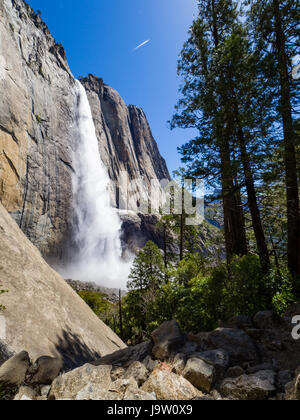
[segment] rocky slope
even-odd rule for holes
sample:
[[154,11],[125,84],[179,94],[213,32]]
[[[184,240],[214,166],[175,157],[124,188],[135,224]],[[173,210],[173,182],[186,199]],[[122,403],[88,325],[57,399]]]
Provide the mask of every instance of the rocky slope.
[[9,357],[13,353],[26,349],[35,359],[45,354],[51,356],[59,356],[63,360],[65,368],[75,367],[124,347],[124,343],[101,321],[97,317],[83,301],[61,277],[46,264],[36,247],[28,240],[0,203],[0,286],[8,292],[1,296],[1,302],[6,308],[1,316],[0,325],[0,361]]
[[[63,257],[64,242],[70,233],[72,190],[72,161],[75,135],[73,127],[76,98],[74,86],[74,78],[69,68],[63,47],[56,43],[45,24],[23,0],[0,0],[0,90],[1,94],[0,113],[0,200],[27,236],[40,250],[44,256],[56,259]],[[160,155],[146,118],[142,110],[133,106],[127,107],[116,91],[106,85],[98,78],[90,76],[82,81],[87,89],[95,123],[101,156],[107,168],[112,181],[117,181],[121,172],[125,172],[131,180],[143,177],[147,186],[152,178],[170,178],[165,162]],[[129,198],[129,204],[134,207],[140,199],[139,186],[135,184]],[[112,202],[127,210],[124,191],[120,193],[120,199],[116,199],[116,194],[112,189]],[[128,220],[128,212],[124,215]],[[123,239],[127,240],[126,233]]]
[[299,343],[291,338],[291,317],[280,319],[271,312],[259,312],[253,319],[241,316],[231,320],[228,325],[211,332],[194,335],[182,333],[176,321],[166,322],[152,333],[151,341],[117,351],[94,362],[58,376],[59,365],[56,359],[43,358],[32,365],[28,354],[24,351],[0,367],[0,396],[10,394],[9,398],[19,400],[173,400],[300,400],[300,370]]

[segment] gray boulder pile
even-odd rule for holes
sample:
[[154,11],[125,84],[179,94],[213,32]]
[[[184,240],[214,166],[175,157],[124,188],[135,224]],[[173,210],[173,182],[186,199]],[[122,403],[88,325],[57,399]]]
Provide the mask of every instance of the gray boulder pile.
[[291,314],[282,319],[278,319],[270,312],[260,312],[251,320],[241,317],[231,320],[229,324],[210,333],[184,334],[175,320],[166,322],[153,332],[151,341],[123,349],[65,373],[62,362],[57,358],[42,356],[33,365],[27,353],[23,352],[11,358],[0,367],[0,398],[20,400],[300,400],[300,342],[292,338]]

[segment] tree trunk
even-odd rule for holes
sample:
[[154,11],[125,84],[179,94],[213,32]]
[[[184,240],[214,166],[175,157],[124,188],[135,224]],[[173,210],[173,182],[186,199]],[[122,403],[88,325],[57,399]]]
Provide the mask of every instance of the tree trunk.
[[260,213],[256,195],[254,181],[248,155],[246,148],[246,144],[244,134],[242,129],[238,129],[238,134],[240,150],[241,157],[244,173],[248,199],[248,203],[251,215],[254,233],[255,235],[261,265],[263,272],[268,272],[270,267],[270,263],[269,254],[264,231],[262,225]]
[[288,264],[290,272],[295,275],[300,273],[300,229],[299,206],[299,194],[298,187],[296,158],[295,147],[295,134],[293,125],[291,99],[290,84],[288,70],[288,61],[286,53],[285,36],[282,26],[281,12],[278,0],[273,0],[274,15],[275,21],[276,43],[277,52],[280,77],[281,99],[281,112],[283,123],[284,138],[285,158],[286,182],[287,202],[288,236]]
[[180,217],[180,261],[184,260],[183,259],[184,253],[184,240],[185,222],[185,215],[183,210],[182,209],[182,213]]
[[[234,185],[234,181],[231,161],[229,140],[230,136],[229,130],[230,122],[226,122],[229,124],[226,129],[227,133],[220,127],[217,128],[220,135],[220,143],[219,151],[221,162],[222,194],[223,198],[224,220],[225,239],[227,259],[229,264],[233,255],[244,255],[248,253],[244,220],[240,197],[240,191],[237,191]],[[215,0],[211,0],[212,20],[212,33],[216,50],[219,45],[219,36],[218,25],[215,7]],[[225,97],[220,99],[226,103],[227,102]]]
[[123,322],[122,305],[122,293],[120,288],[119,291],[119,318],[120,332],[120,336],[122,340],[124,338],[123,331]]
[[239,189],[236,188],[234,184],[230,156],[229,146],[227,142],[223,142],[220,152],[222,172],[222,190],[224,214],[224,224],[225,236],[226,250],[228,263],[230,263],[233,255],[247,255],[247,246],[244,221],[241,203],[239,203]]

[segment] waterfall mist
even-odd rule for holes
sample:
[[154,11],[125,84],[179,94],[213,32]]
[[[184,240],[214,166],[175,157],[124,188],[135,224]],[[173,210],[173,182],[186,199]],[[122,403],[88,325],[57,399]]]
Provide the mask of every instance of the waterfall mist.
[[71,260],[64,268],[59,270],[64,277],[83,281],[94,282],[104,286],[113,288],[118,287],[125,288],[131,265],[131,261],[125,261],[122,257],[122,250],[120,237],[121,229],[121,222],[116,210],[111,205],[108,188],[110,181],[107,171],[100,157],[97,137],[90,107],[85,89],[80,82],[76,81],[77,106],[76,117],[76,143],[73,163],[75,172],[73,179],[73,243],[70,250]]

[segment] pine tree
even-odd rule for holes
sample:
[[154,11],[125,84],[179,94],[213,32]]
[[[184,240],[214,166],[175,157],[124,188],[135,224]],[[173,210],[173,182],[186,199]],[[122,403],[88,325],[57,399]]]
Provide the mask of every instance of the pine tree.
[[218,57],[215,66],[215,75],[221,74],[225,83],[223,88],[227,99],[227,105],[224,111],[227,115],[227,119],[231,121],[233,130],[232,147],[237,149],[236,162],[241,168],[240,183],[245,185],[248,201],[247,205],[252,219],[252,226],[256,240],[257,248],[263,270],[267,272],[270,266],[269,253],[261,218],[255,183],[255,171],[254,162],[259,163],[261,167],[266,157],[265,148],[273,142],[269,132],[273,129],[272,108],[272,97],[269,92],[261,82],[261,72],[259,67],[257,54],[253,52],[245,28],[237,21],[233,26],[231,35],[220,45]]
[[296,99],[297,81],[291,77],[292,59],[299,47],[299,10],[299,2],[292,0],[269,0],[263,1],[251,0],[245,2],[246,6],[251,6],[249,13],[249,22],[257,49],[267,64],[265,74],[269,84],[274,90],[274,96],[277,100],[278,114],[282,127],[285,172],[288,230],[288,265],[291,273],[300,275],[300,224],[298,178],[296,160],[296,137],[293,108]]
[[199,136],[184,146],[180,150],[183,156],[183,162],[189,165],[189,171],[192,176],[205,178],[207,182],[215,186],[220,183],[222,187],[222,196],[224,212],[224,225],[227,256],[229,261],[234,254],[243,255],[247,253],[247,247],[244,218],[241,203],[241,197],[240,186],[237,182],[237,169],[234,164],[231,146],[232,126],[224,112],[228,99],[224,90],[224,83],[220,74],[215,78],[214,68],[220,46],[230,34],[237,15],[236,7],[232,0],[200,0],[199,5],[199,17],[193,24],[190,30],[190,37],[184,46],[178,68],[180,74],[184,79],[184,85],[181,91],[183,97],[176,106],[177,112],[172,121],[172,127],[196,128],[199,132]]
[[150,240],[139,253],[134,262],[132,268],[127,285],[129,292],[127,299],[127,303],[135,314],[136,320],[136,324],[139,328],[140,339],[142,339],[148,325],[148,320],[151,316],[153,305],[160,290],[165,281],[164,261],[160,249]]

